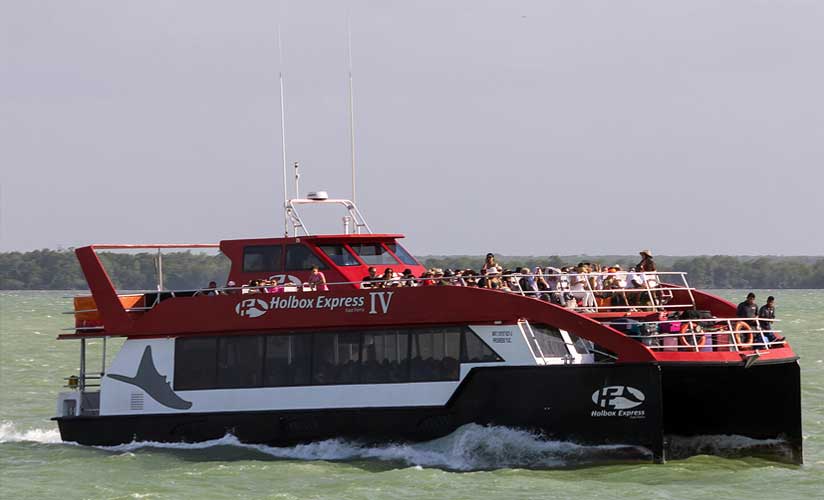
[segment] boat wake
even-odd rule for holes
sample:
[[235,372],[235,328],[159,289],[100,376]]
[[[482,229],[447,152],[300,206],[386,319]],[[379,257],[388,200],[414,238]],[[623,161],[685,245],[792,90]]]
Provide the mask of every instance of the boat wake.
[[26,442],[48,444],[64,443],[61,439],[59,431],[55,428],[49,429],[29,429],[22,431],[17,430],[14,424],[8,421],[0,422],[0,444],[7,443],[22,442]]
[[[546,440],[530,432],[504,427],[469,424],[442,438],[422,443],[390,443],[379,445],[367,445],[348,440],[334,439],[288,447],[279,447],[242,443],[235,436],[227,435],[219,439],[195,443],[136,442],[116,446],[92,448],[107,452],[126,453],[155,450],[166,450],[187,455],[189,459],[201,460],[274,459],[310,461],[374,461],[388,465],[430,467],[459,471],[469,471],[511,468],[546,469],[564,468],[624,461],[651,460],[651,451],[641,447],[626,445],[609,445],[587,446],[569,442]],[[697,454],[732,456],[745,455],[749,449],[757,451],[782,446],[781,440],[756,440],[740,436],[702,436],[689,438],[673,437],[671,442],[672,458],[683,458]],[[59,433],[56,429],[32,429],[20,431],[10,422],[1,422],[0,427],[0,444],[25,442],[47,444],[78,445],[61,441]]]

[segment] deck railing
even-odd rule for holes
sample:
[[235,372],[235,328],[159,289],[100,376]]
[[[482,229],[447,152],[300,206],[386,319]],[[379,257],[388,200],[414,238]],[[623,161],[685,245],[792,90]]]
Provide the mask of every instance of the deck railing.
[[[602,323],[615,327],[635,327],[647,329],[652,326],[653,333],[626,334],[640,341],[654,351],[691,351],[696,352],[719,351],[750,351],[756,349],[768,349],[786,346],[786,340],[780,335],[782,331],[773,329],[773,324],[781,319],[737,318],[708,318],[704,319],[678,319],[654,321],[641,321],[632,324],[616,321],[606,321]],[[675,325],[678,331],[673,333],[671,325]],[[669,332],[663,332],[667,327],[671,328]],[[745,335],[748,340],[743,340]]]
[[[694,290],[687,282],[685,272],[658,272],[636,273],[644,279],[633,287],[621,287],[606,289],[593,288],[588,277],[610,277],[625,278],[629,273],[600,273],[579,274],[525,274],[515,273],[499,277],[506,281],[510,292],[546,300],[580,312],[631,312],[644,311],[648,312],[681,310],[695,307]],[[164,300],[181,297],[259,293],[295,293],[319,290],[322,285],[306,283],[299,285],[291,283],[280,283],[276,285],[244,286],[179,290],[146,290],[130,291],[130,295],[143,294],[150,302],[142,306],[125,308],[126,312],[137,313],[148,311]],[[465,286],[466,277],[399,278],[387,280],[379,279],[354,281],[326,282],[326,288],[389,288],[401,286],[418,286],[424,280],[429,280],[438,285]],[[550,280],[556,288],[540,290],[523,290],[519,283],[520,278],[530,278]],[[690,300],[681,303],[670,303],[674,291],[685,291]],[[661,277],[678,277],[683,284],[662,286]],[[577,282],[583,285],[583,289],[573,290],[568,278],[581,275],[584,279]],[[101,330],[102,326],[80,326],[63,330]],[[96,313],[96,308],[63,312],[67,314]],[[475,275],[476,280],[482,279],[485,275]],[[492,280],[493,274],[485,277]],[[612,303],[616,297],[618,304]]]

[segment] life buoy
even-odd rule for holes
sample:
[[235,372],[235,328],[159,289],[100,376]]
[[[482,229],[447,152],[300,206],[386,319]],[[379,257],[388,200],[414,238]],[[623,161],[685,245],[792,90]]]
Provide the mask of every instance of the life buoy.
[[706,335],[701,334],[703,330],[700,324],[694,324],[691,330],[691,323],[687,321],[681,325],[679,332],[682,334],[695,333],[696,344],[693,344],[687,339],[693,337],[689,335],[682,335],[678,337],[680,345],[694,347],[703,347],[706,343]]
[[[736,323],[734,329],[736,338],[740,347],[745,348],[750,347],[753,342],[753,334],[751,326],[746,322],[740,321]],[[746,336],[746,341],[742,340]],[[747,333],[740,333],[745,332]]]

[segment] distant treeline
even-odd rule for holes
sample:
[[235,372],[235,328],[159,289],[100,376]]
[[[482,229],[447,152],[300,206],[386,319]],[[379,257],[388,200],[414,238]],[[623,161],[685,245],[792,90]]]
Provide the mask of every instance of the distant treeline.
[[[660,271],[676,270],[686,272],[691,285],[700,288],[824,288],[824,257],[757,257],[711,256],[687,257],[662,256],[655,258]],[[0,289],[51,290],[88,288],[73,251],[38,250],[29,252],[12,252],[0,253]],[[164,286],[169,289],[189,289],[203,287],[212,279],[223,285],[228,275],[230,261],[224,256],[185,252],[163,254]],[[157,281],[156,257],[155,253],[120,253],[100,252],[99,256],[116,287],[123,290],[154,289]],[[625,270],[638,262],[638,257],[612,255],[608,256],[499,256],[498,261],[508,268],[545,266],[559,267],[585,262],[607,265],[620,264]],[[423,256],[419,258],[426,267],[460,269],[479,269],[483,261],[483,256]]]

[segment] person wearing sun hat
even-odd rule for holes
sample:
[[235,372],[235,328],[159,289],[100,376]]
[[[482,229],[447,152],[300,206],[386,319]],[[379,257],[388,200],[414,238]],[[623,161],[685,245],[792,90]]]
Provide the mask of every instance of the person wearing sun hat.
[[641,262],[635,266],[637,271],[642,272],[656,272],[656,267],[653,258],[652,252],[648,249],[641,250],[639,253],[642,258]]

